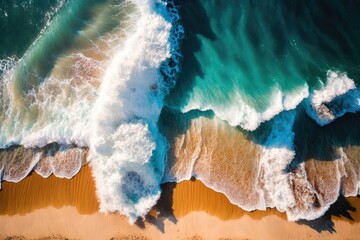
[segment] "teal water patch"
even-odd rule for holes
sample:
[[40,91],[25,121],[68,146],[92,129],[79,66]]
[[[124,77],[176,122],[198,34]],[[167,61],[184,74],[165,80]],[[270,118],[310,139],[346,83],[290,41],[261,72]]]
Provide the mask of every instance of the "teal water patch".
[[173,93],[166,101],[169,106],[186,111],[194,109],[206,110],[211,109],[220,117],[228,121],[233,125],[239,125],[247,129],[253,130],[263,121],[268,120],[281,111],[294,108],[313,90],[321,87],[322,82],[326,83],[327,70],[346,72],[355,82],[359,81],[360,49],[358,43],[360,39],[360,29],[356,26],[360,19],[360,3],[356,1],[323,1],[301,2],[283,1],[279,2],[269,1],[204,1],[183,2],[180,12],[183,17],[183,23],[185,30],[183,71],[179,77],[178,84]]
[[51,24],[44,32],[30,47],[22,57],[16,69],[16,74],[15,79],[18,90],[24,90],[31,89],[41,83],[47,76],[53,68],[55,62],[61,55],[74,48],[79,47],[75,39],[87,25],[95,13],[94,9],[96,6],[106,2],[105,0],[92,0],[88,1],[82,0],[78,1],[70,0],[65,5],[59,14],[52,20]]
[[56,13],[67,0],[14,0],[10,1],[6,0],[0,0],[0,31],[2,36],[0,39],[0,59],[16,56],[16,57],[20,58],[35,39],[43,28],[48,24]]
[[[87,125],[90,124],[90,111],[96,96],[96,91],[101,81],[101,74],[104,70],[103,62],[111,56],[107,53],[119,46],[121,39],[126,37],[121,31],[126,31],[133,25],[130,16],[133,12],[133,5],[118,0],[68,0],[48,25],[41,32],[25,53],[4,76],[0,76],[0,120],[2,124],[0,128],[0,146],[5,147],[23,141],[30,136],[35,136],[42,144],[33,139],[29,141],[30,145],[42,145],[50,141],[57,141],[61,143],[69,141],[75,142],[79,145],[86,145],[83,141],[89,142],[88,138],[82,137],[88,129]],[[73,134],[77,134],[79,138],[68,137]],[[44,133],[50,137],[39,137]],[[49,131],[57,132],[49,135]]]

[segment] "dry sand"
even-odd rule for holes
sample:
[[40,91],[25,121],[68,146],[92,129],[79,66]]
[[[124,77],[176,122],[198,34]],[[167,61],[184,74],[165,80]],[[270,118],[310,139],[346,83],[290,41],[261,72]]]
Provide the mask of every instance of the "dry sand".
[[[303,224],[286,221],[286,215],[273,209],[266,211],[246,212],[230,203],[224,195],[213,191],[199,181],[185,181],[179,184],[165,184],[162,198],[156,209],[161,212],[159,216],[154,209],[145,222],[138,222],[134,226],[129,225],[126,218],[118,214],[111,214],[107,215],[97,212],[98,204],[95,194],[95,189],[90,167],[84,166],[80,173],[70,180],[51,177],[45,180],[34,173],[17,184],[3,182],[3,188],[0,192],[0,239],[123,239],[320,239],[358,239],[360,235],[360,215],[358,211],[345,211],[349,210],[360,209],[360,198],[349,198],[339,203],[332,214],[342,214],[347,216],[338,217],[329,215],[323,219]],[[324,229],[319,233],[308,225]],[[337,232],[330,233],[333,229]]]

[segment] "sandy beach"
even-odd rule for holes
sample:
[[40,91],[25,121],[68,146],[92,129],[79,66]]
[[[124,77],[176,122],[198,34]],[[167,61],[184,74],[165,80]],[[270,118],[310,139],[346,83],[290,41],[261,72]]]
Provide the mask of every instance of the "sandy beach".
[[133,225],[129,224],[127,218],[116,213],[107,215],[98,212],[98,203],[96,198],[94,182],[91,175],[91,170],[90,166],[84,166],[80,172],[71,180],[57,178],[53,176],[45,179],[33,173],[18,184],[3,182],[3,188],[0,192],[0,239],[7,239],[310,239],[356,239],[360,234],[360,214],[356,210],[360,208],[360,198],[339,198],[343,200],[323,218],[317,221],[305,222],[288,222],[285,214],[274,210],[247,212],[230,203],[224,195],[208,188],[198,180],[184,181],[178,184],[168,183],[163,185],[163,193],[159,203],[144,221],[139,221]]

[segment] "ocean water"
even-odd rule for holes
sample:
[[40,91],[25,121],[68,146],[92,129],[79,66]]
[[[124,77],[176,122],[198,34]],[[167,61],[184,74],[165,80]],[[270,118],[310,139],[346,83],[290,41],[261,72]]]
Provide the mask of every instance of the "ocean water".
[[281,111],[294,109],[304,99],[310,97],[312,106],[320,108],[321,103],[329,101],[353,88],[359,73],[359,47],[356,43],[360,37],[357,28],[358,3],[351,1],[341,4],[337,1],[294,2],[250,1],[195,1],[191,3],[184,3],[184,24],[188,25],[188,44],[186,48],[188,64],[196,67],[186,67],[180,76],[181,82],[186,82],[185,86],[174,89],[176,97],[170,95],[169,105],[185,112],[195,109],[202,110],[212,110],[220,118],[227,121],[233,126],[239,126],[248,130],[255,130],[261,123],[270,119]]
[[160,197],[162,183],[170,181],[178,182],[195,176],[209,187],[226,195],[231,202],[246,210],[265,209],[270,206],[287,213],[289,220],[319,218],[340,195],[353,196],[359,194],[360,180],[359,140],[360,78],[360,14],[360,2],[356,1],[250,1],[196,0],[192,1],[152,0],[101,0],[33,1],[18,0],[11,3],[5,1],[0,4],[0,30],[6,36],[0,42],[0,175],[2,180],[18,182],[34,170],[42,176],[73,177],[87,161],[92,166],[101,212],[119,212],[129,217],[130,223],[146,215]]

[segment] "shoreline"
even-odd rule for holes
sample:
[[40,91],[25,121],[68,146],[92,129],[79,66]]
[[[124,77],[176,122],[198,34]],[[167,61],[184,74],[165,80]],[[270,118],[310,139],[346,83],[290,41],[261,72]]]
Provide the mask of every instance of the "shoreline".
[[73,179],[61,179],[51,176],[45,180],[34,172],[19,183],[3,182],[3,187],[0,193],[0,239],[165,239],[176,236],[172,239],[273,239],[305,239],[309,238],[326,239],[356,239],[360,234],[360,201],[359,197],[343,198],[322,218],[312,221],[288,222],[285,213],[281,213],[274,209],[263,211],[247,212],[230,203],[224,194],[216,192],[205,186],[200,180],[191,180],[178,183],[167,183],[162,185],[163,193],[159,202],[149,214],[144,221],[138,221],[133,226],[129,224],[127,218],[118,214],[104,214],[98,212],[98,204],[95,193],[95,186],[91,173],[91,168],[86,164]]

